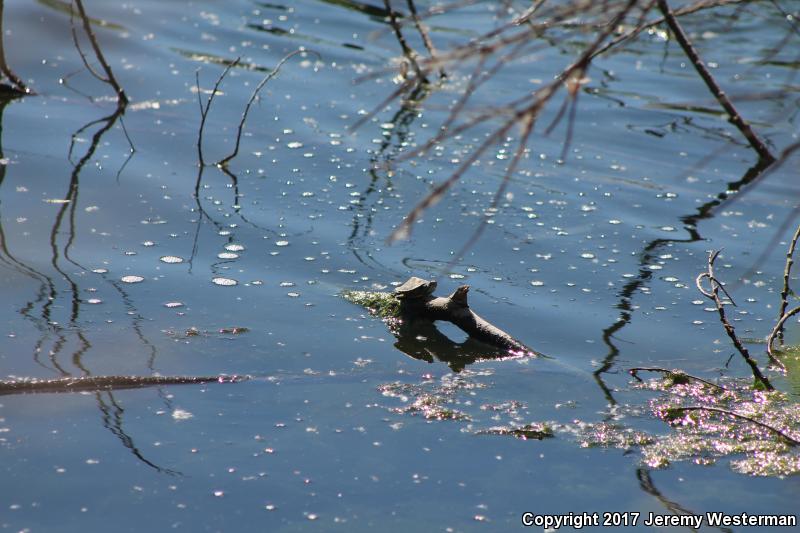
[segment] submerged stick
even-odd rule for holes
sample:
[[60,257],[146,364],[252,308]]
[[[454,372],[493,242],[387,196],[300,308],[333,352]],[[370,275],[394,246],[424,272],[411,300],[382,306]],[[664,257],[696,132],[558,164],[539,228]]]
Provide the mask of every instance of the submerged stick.
[[688,412],[695,411],[703,411],[721,414],[746,421],[771,432],[784,439],[791,446],[796,446],[800,445],[800,440],[788,434],[784,431],[780,429],[759,421],[749,416],[725,409],[721,408],[700,406],[688,406],[686,407],[678,407],[670,408],[676,411]]
[[638,371],[655,372],[664,374],[668,377],[673,379],[677,382],[681,379],[692,380],[706,385],[720,391],[727,391],[726,388],[707,380],[684,372],[680,370],[672,370],[660,367],[634,367],[627,370],[634,379],[642,383],[642,379],[638,375]]
[[235,383],[248,380],[250,376],[226,375],[218,375],[216,376],[95,376],[67,377],[52,379],[23,378],[6,381],[0,381],[0,395],[32,393],[57,393],[140,388],[152,386],[184,384]]

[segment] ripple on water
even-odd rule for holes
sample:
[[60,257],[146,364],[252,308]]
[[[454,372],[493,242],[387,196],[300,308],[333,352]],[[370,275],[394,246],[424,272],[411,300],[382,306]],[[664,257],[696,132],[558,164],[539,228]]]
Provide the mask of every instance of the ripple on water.
[[222,286],[234,286],[238,284],[238,281],[230,278],[218,277],[212,278],[212,283]]
[[125,283],[139,283],[143,281],[144,281],[144,277],[136,275],[127,275],[122,277],[121,276],[120,280]]

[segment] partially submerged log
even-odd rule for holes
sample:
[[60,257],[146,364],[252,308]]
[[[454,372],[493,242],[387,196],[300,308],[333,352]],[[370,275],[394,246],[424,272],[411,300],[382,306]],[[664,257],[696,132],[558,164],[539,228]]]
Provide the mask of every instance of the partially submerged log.
[[437,297],[432,294],[436,287],[435,282],[413,277],[392,293],[363,291],[347,291],[343,296],[350,301],[365,307],[382,318],[398,320],[425,320],[432,321],[441,320],[451,322],[473,338],[491,346],[505,351],[510,355],[542,355],[501,329],[482,318],[469,307],[468,300],[469,285],[462,285],[447,297]]
[[51,379],[22,378],[5,381],[0,381],[0,395],[32,393],[53,393],[99,391],[181,384],[232,383],[248,380],[249,376],[234,376],[221,375],[217,376],[95,376],[67,377]]

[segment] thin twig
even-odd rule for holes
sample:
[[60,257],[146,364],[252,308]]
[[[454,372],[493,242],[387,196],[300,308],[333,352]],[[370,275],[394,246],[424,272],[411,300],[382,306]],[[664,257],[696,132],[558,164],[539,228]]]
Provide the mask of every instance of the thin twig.
[[123,107],[128,103],[128,99],[124,91],[116,79],[111,68],[107,62],[98,43],[91,26],[90,21],[83,6],[82,0],[74,0],[77,7],[83,23],[84,30],[91,44],[95,54],[107,77],[107,81],[115,91],[118,97],[118,105]]
[[[593,55],[592,59],[604,53],[610,49],[639,35],[641,32],[659,25],[665,22],[664,16],[642,23],[638,25],[631,30],[617,37],[598,49]],[[692,5],[678,8],[672,12],[677,17],[688,15],[704,10],[721,7],[728,5],[750,2],[753,0],[714,0],[710,1],[700,1]]]
[[234,61],[228,64],[218,78],[204,106],[202,100],[202,92],[200,88],[199,75],[199,70],[195,72],[196,89],[198,96],[198,101],[200,109],[201,118],[197,142],[198,155],[201,168],[206,165],[203,155],[202,144],[205,122],[210,109],[211,105],[221,83],[231,69],[239,63],[241,57],[237,57]]
[[714,96],[727,113],[730,121],[740,131],[763,160],[771,162],[776,160],[767,147],[738,112],[705,65],[668,4],[667,0],[658,0],[658,5],[667,24],[689,60]]
[[412,225],[422,214],[426,210],[437,203],[450,188],[453,184],[457,182],[463,174],[480,156],[488,147],[504,136],[513,125],[513,122],[509,122],[491,135],[452,173],[448,179],[438,185],[415,206],[406,216],[399,226],[390,235],[387,239],[387,242],[392,242],[396,240],[407,238],[411,231]]
[[790,291],[789,284],[791,271],[794,261],[793,256],[798,240],[800,237],[800,226],[799,224],[793,236],[787,251],[783,280],[783,286],[781,294],[781,303],[779,313],[779,327],[777,324],[776,327],[781,344],[783,341],[783,318],[786,314],[786,310],[788,306],[788,296]]
[[[434,60],[436,53],[435,47],[426,28],[422,23],[417,11],[414,0],[407,0],[407,4],[413,21],[416,28],[421,37],[424,44],[429,53],[432,60]],[[440,78],[447,78],[446,73],[442,65],[440,66],[439,73]]]
[[[532,116],[525,119],[523,126],[523,132],[517,146],[514,157],[508,166],[504,174],[503,179],[496,192],[488,210],[490,213],[495,211],[525,151],[529,137],[533,130],[534,120]],[[484,215],[479,225],[470,237],[447,265],[442,275],[448,273],[457,263],[463,259],[467,252],[478,240],[488,225],[489,217]]]
[[791,436],[782,430],[765,423],[759,421],[749,416],[741,414],[725,409],[713,407],[697,406],[688,406],[684,407],[675,407],[670,409],[682,411],[704,411],[722,414],[750,422],[751,423],[776,434],[786,440],[787,444],[791,446],[796,446],[800,445],[800,440]]
[[408,44],[403,34],[399,23],[398,22],[396,13],[392,8],[390,0],[384,0],[384,4],[389,16],[389,22],[401,47],[403,54],[409,62],[414,70],[418,79],[424,83],[428,83],[428,79],[417,61],[417,54]]
[[0,1],[0,70],[13,85],[13,89],[22,94],[32,94],[32,92],[8,65],[5,56],[4,38],[5,34],[2,26],[4,17],[4,2]]
[[529,8],[517,17],[512,21],[513,24],[518,25],[525,23],[529,23],[532,17],[545,2],[547,0],[536,0]]
[[669,376],[679,376],[699,382],[721,391],[727,391],[728,389],[712,382],[696,376],[688,374],[679,370],[674,370],[658,367],[634,367],[627,370],[631,375],[640,382],[642,382],[637,373],[638,371],[657,372],[665,374]]
[[[574,62],[562,71],[553,82],[520,100],[520,104],[527,103],[522,109],[515,110],[507,120],[493,133],[488,136],[456,170],[450,177],[436,187],[410,211],[402,222],[390,235],[387,241],[391,242],[409,236],[413,224],[426,209],[438,202],[445,193],[482,154],[497,140],[501,138],[516,124],[529,117],[535,121],[544,106],[570,78],[576,72],[587,72],[592,54],[613,31],[637,2],[637,0],[628,0],[625,6],[616,13],[595,39]],[[435,141],[450,137],[479,123],[480,117],[447,132],[441,132],[434,137]],[[431,145],[432,140],[424,143],[422,151]],[[482,117],[491,118],[497,113],[486,113]],[[418,153],[420,148],[412,151]]]
[[772,348],[775,338],[782,329],[786,321],[791,317],[799,313],[800,313],[800,305],[785,313],[779,320],[768,337],[767,340],[767,352],[771,360],[776,364],[782,368],[785,368],[782,362],[777,359],[773,353]]
[[[242,114],[240,122],[237,129],[237,133],[234,152],[215,163],[219,166],[225,166],[227,163],[238,155],[242,133],[247,116],[252,105],[262,88],[273,78],[279,73],[280,69],[284,63],[297,54],[310,52],[304,49],[298,49],[283,57],[277,64],[271,72],[265,76],[255,88],[248,101]],[[319,58],[320,56],[316,52],[310,51]]]
[[[707,261],[707,270],[704,275],[698,276],[696,281],[703,295],[714,301],[721,322],[727,334],[732,341],[737,350],[741,355],[749,366],[756,381],[767,390],[774,390],[774,388],[766,377],[762,373],[757,364],[736,334],[733,326],[728,320],[725,312],[724,305],[719,293],[722,286],[715,276],[714,271],[714,263],[720,252],[718,251],[711,251]],[[701,279],[708,279],[711,287],[710,291],[703,290],[700,285]]]
[[120,125],[125,137],[129,144],[130,153],[132,153],[136,152],[136,149],[126,128],[124,120],[122,116],[120,116]]
[[89,73],[99,81],[106,84],[110,83],[108,79],[104,77],[93,68],[89,62],[80,44],[80,43],[74,19],[75,11],[74,9],[70,9],[70,23],[72,36],[74,45],[79,54],[79,55],[84,66]]

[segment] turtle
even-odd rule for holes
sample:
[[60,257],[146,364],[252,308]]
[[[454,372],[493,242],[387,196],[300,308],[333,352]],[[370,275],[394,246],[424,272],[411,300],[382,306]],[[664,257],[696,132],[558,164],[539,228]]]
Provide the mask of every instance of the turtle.
[[411,277],[404,283],[394,289],[394,293],[397,298],[401,300],[409,300],[425,298],[433,293],[437,286],[437,282],[416,277]]

